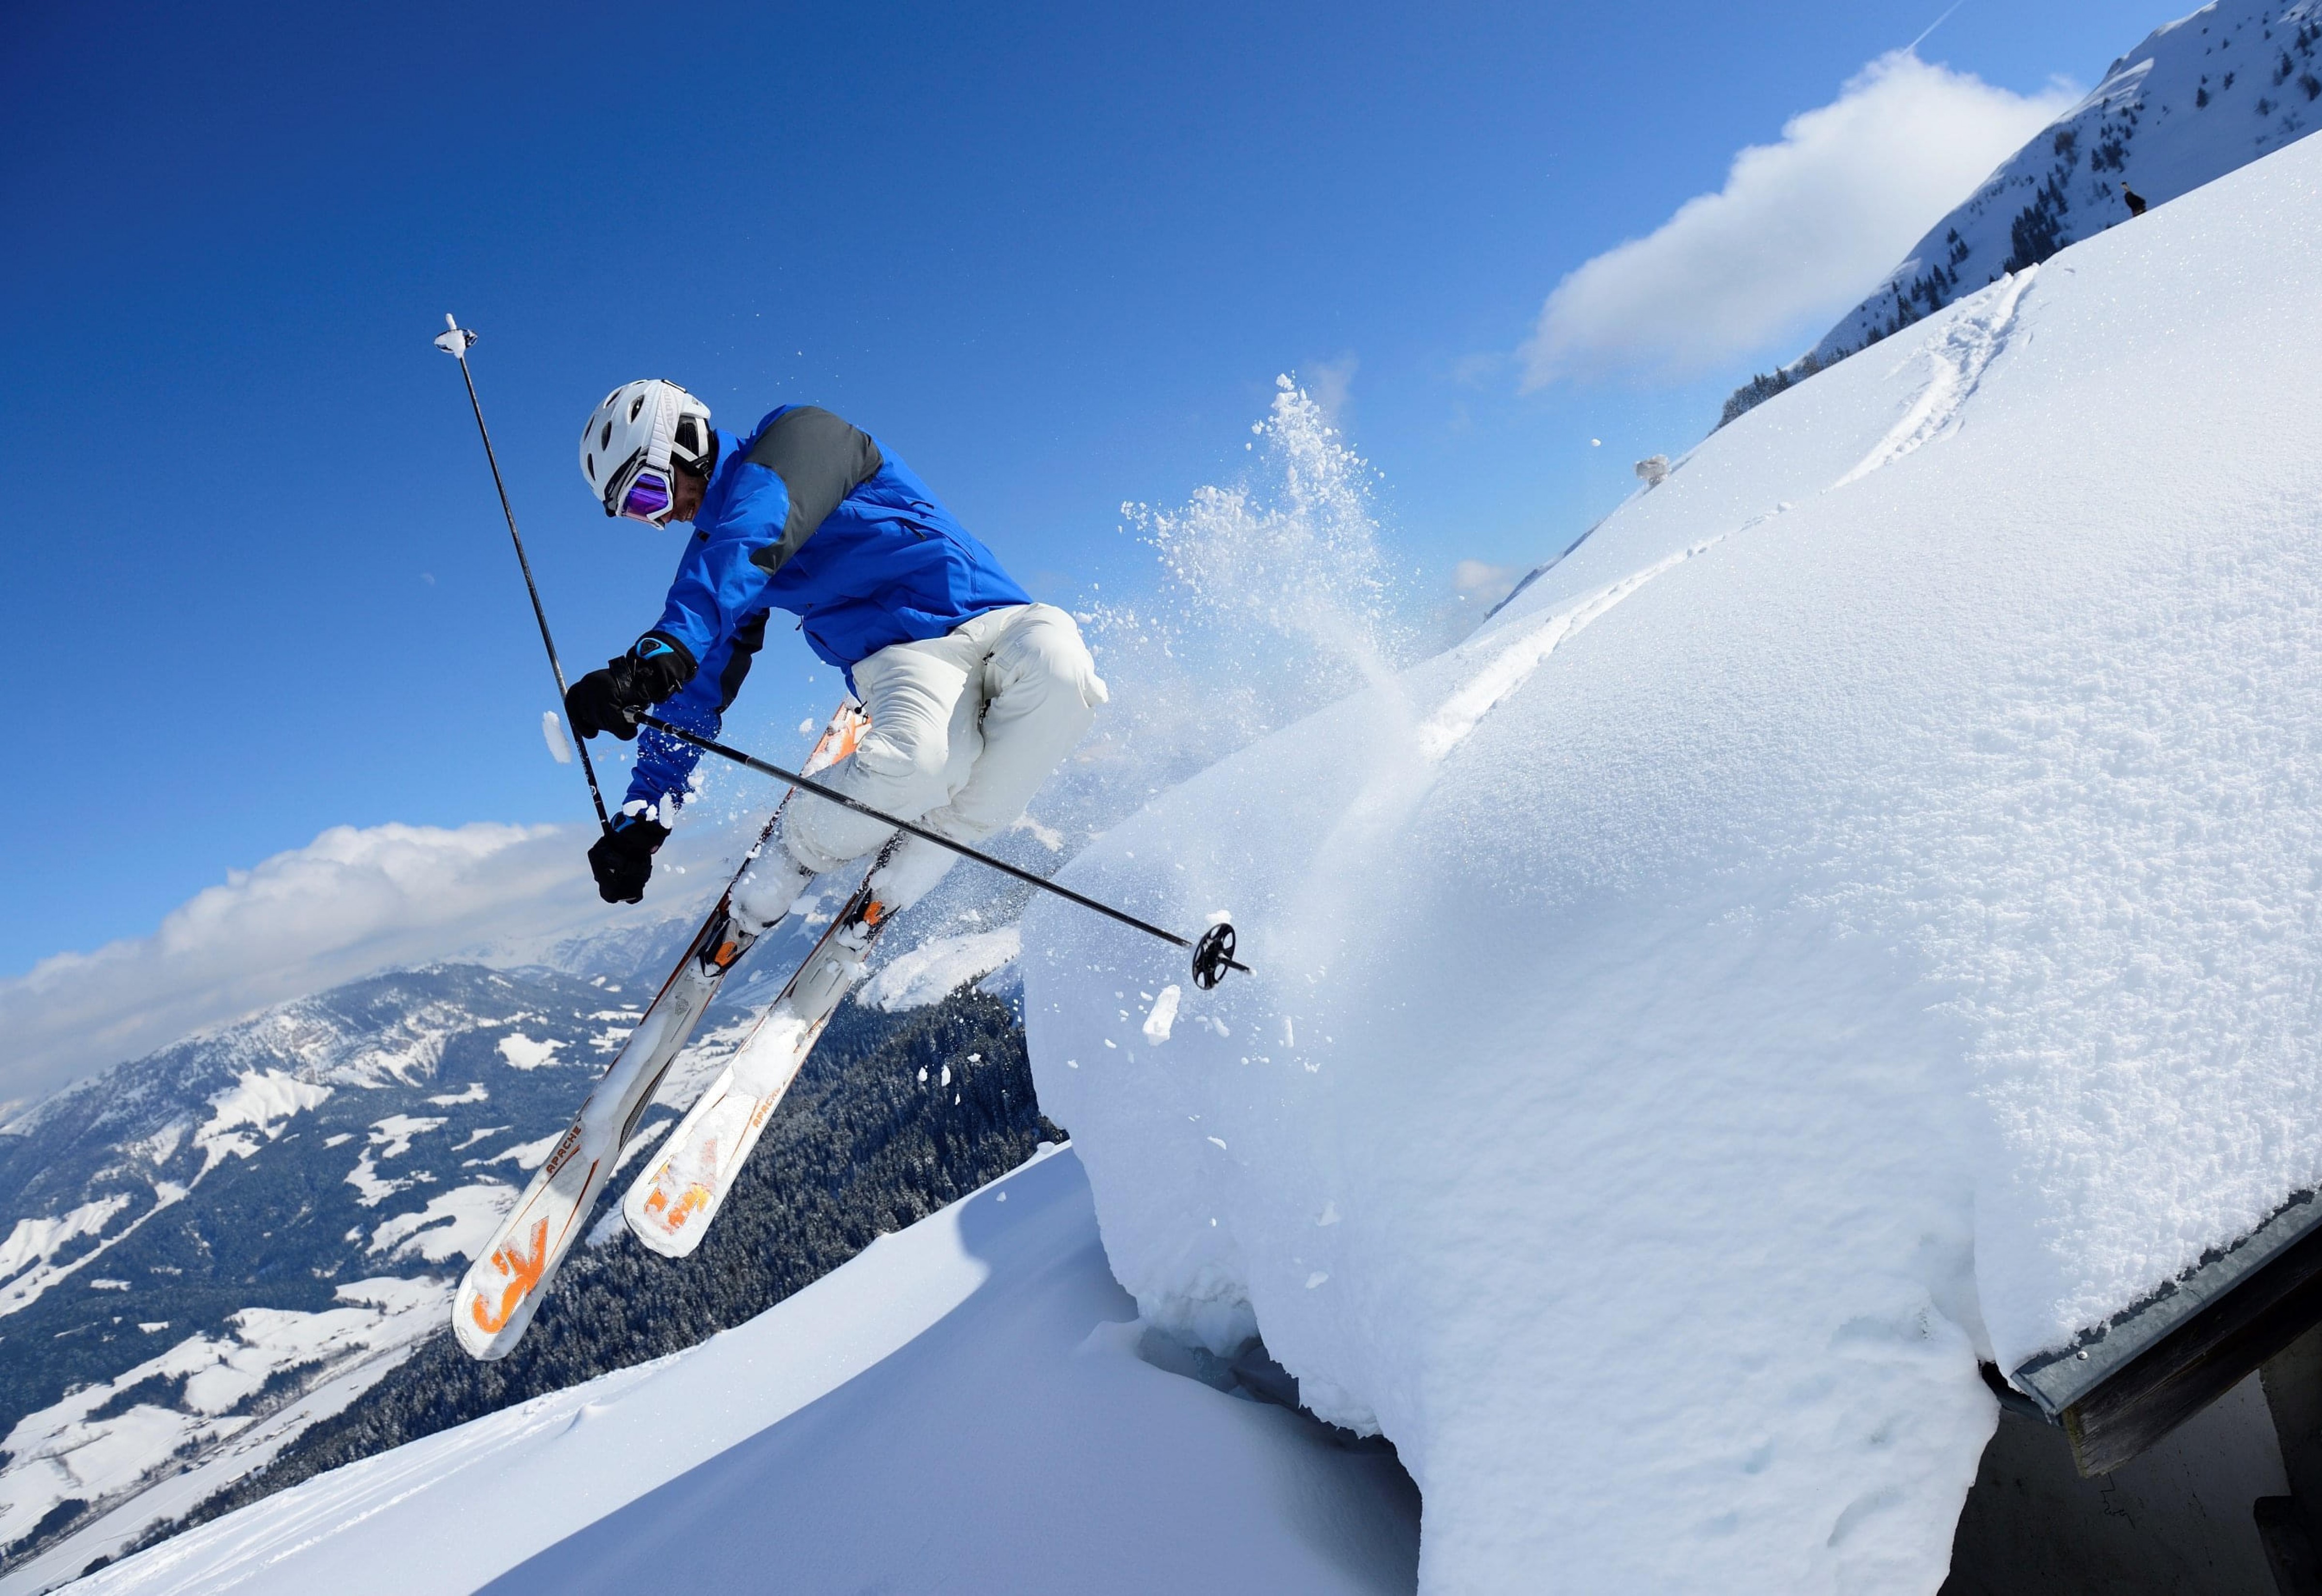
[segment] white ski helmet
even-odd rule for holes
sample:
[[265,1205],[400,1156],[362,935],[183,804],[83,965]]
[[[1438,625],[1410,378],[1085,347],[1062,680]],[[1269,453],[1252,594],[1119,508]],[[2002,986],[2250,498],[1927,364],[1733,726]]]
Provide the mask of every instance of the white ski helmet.
[[708,407],[682,388],[660,378],[627,382],[608,394],[589,418],[580,445],[580,458],[584,475],[608,515],[623,515],[659,525],[667,523],[672,505],[672,465],[705,473],[715,450]]

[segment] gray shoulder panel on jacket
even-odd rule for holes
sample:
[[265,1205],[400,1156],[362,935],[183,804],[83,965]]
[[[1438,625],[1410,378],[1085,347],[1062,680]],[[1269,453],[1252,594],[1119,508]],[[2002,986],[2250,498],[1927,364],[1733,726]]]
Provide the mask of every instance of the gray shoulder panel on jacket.
[[778,573],[838,504],[880,470],[884,461],[872,437],[818,406],[791,408],[764,430],[745,458],[772,470],[784,480],[790,506],[780,540],[754,553],[752,561],[772,574]]

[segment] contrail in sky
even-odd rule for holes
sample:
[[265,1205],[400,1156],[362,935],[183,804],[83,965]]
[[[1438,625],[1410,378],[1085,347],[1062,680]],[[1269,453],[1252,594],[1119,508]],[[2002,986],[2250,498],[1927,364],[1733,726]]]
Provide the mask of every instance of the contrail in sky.
[[1915,52],[1918,45],[1939,27],[1964,4],[1964,0],[1954,0],[1954,4],[1947,9],[1931,23],[1906,47],[1906,53]]

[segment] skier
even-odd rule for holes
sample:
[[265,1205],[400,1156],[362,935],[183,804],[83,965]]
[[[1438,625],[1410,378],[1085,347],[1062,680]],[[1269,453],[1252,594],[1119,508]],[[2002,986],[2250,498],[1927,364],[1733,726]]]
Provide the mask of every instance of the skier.
[[[564,703],[580,735],[637,736],[634,712],[650,707],[672,724],[713,737],[762,644],[771,609],[793,613],[814,654],[843,672],[872,723],[853,753],[819,779],[864,803],[965,843],[1012,823],[1108,697],[1071,616],[1028,596],[904,464],[870,435],[816,406],[782,406],[743,438],[711,429],[708,407],[678,385],[654,378],[617,388],[590,415],[580,442],[580,468],[608,513],[659,527],[679,520],[694,527],[658,622],[621,655],[573,683]],[[813,877],[880,848],[891,828],[803,792],[787,808],[781,833],[733,891],[734,911],[762,930],[780,922]],[[588,854],[606,901],[639,902],[699,752],[646,727],[621,812]]]

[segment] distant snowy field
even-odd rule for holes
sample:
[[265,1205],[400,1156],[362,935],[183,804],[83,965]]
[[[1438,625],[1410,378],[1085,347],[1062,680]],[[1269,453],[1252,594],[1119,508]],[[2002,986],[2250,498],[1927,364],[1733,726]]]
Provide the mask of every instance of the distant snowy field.
[[[1723,428],[1461,647],[1240,752],[1110,832],[1070,867],[1071,882],[1181,926],[1230,909],[1255,974],[1197,993],[1171,954],[1064,906],[1037,904],[1022,923],[1028,1030],[1043,1107],[1076,1134],[1113,1270],[1151,1318],[1227,1347],[1256,1329],[1323,1416],[1391,1436],[1425,1496],[1424,1591],[1934,1591],[1995,1410],[1976,1361],[2012,1367],[2131,1302],[2322,1176],[2322,140],[2296,144],[1973,296]],[[1145,1027],[1168,985],[1185,987],[1166,1042]]]

